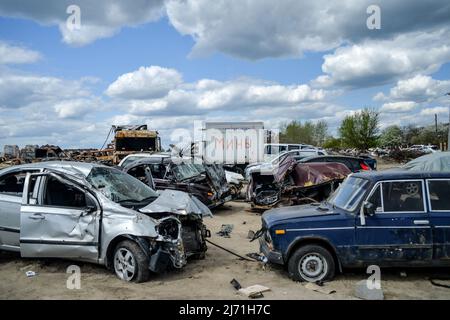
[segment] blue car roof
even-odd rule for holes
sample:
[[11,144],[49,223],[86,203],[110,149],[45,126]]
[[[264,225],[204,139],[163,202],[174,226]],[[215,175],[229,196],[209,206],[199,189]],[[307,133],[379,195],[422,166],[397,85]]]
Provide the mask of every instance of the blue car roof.
[[431,172],[417,171],[413,171],[398,169],[390,169],[392,170],[378,171],[365,171],[352,174],[353,177],[358,177],[367,179],[376,182],[376,181],[385,180],[413,179],[438,178],[450,178],[450,172]]

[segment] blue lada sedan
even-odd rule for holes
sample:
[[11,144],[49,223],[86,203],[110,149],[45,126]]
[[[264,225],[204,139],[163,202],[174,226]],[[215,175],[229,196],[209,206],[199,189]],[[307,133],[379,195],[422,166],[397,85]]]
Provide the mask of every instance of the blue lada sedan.
[[313,282],[333,279],[336,269],[342,272],[343,268],[376,265],[382,267],[393,266],[450,266],[450,173],[434,172],[388,171],[380,172],[372,171],[353,174],[348,177],[328,200],[322,203],[273,209],[265,212],[262,217],[262,227],[259,238],[261,251],[272,263],[286,265],[290,276],[296,280]]

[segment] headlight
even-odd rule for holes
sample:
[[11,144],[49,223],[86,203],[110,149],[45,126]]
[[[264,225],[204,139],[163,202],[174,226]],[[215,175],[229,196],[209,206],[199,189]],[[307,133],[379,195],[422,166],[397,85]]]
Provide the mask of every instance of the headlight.
[[157,226],[157,231],[159,235],[166,239],[175,240],[177,240],[180,236],[181,229],[181,225],[179,221],[176,219],[171,217],[167,217],[160,220],[160,222]]

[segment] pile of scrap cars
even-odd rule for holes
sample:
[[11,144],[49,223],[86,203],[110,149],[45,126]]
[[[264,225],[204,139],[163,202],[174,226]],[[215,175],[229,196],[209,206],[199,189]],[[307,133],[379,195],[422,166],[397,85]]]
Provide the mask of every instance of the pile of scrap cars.
[[[213,215],[210,211],[230,201],[240,198],[246,185],[244,200],[250,202],[252,209],[262,212],[262,226],[253,239],[259,241],[261,253],[272,263],[285,265],[291,277],[297,280],[314,282],[332,279],[336,271],[376,263],[380,265],[444,265],[450,261],[450,172],[440,154],[431,155],[438,165],[431,168],[423,167],[430,159],[390,171],[376,171],[376,160],[367,158],[336,155],[320,155],[297,158],[288,152],[280,154],[275,161],[249,166],[244,175],[226,170],[223,165],[202,163],[156,150],[145,152],[124,150],[119,154],[103,153],[99,150],[72,151],[58,154],[64,161],[43,161],[10,165],[0,170],[0,225],[0,249],[19,252],[22,257],[59,257],[102,264],[116,273],[121,280],[139,282],[146,281],[151,273],[181,268],[191,259],[205,259],[207,239],[211,235],[202,218]],[[128,139],[128,147],[143,146],[138,139],[146,135],[141,127],[132,127],[133,133],[121,133],[115,138]],[[152,134],[152,148],[158,144],[158,137]]]

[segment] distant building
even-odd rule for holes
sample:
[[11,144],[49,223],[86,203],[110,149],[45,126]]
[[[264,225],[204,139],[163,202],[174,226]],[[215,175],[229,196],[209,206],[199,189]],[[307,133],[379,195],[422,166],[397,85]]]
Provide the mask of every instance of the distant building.
[[20,150],[18,146],[16,145],[5,145],[4,147],[4,151],[3,153],[4,157],[11,158],[18,158],[20,155]]
[[20,155],[21,159],[26,160],[32,160],[36,158],[36,149],[40,147],[37,145],[26,145],[22,150],[21,148]]

